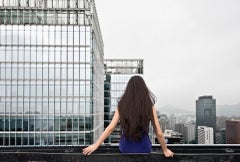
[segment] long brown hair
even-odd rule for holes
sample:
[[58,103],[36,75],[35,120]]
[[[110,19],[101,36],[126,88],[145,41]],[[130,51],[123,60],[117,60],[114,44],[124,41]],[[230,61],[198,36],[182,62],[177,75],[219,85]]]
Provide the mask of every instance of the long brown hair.
[[144,133],[148,133],[149,123],[153,118],[152,108],[155,103],[155,96],[150,92],[141,76],[134,76],[130,78],[124,93],[118,102],[118,109],[120,116],[120,121],[121,131],[125,136],[128,140],[129,139],[136,141],[139,141]]

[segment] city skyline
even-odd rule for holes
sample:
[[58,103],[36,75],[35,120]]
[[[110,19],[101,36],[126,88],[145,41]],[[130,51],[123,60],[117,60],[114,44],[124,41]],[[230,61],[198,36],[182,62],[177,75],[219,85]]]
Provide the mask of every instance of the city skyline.
[[[116,100],[123,91],[131,75],[143,75],[145,80],[148,80],[145,74],[157,76],[156,81],[164,75],[155,70],[162,70],[159,63],[159,69],[156,65],[150,73],[146,72],[145,68],[150,65],[145,65],[145,62],[149,57],[142,59],[140,55],[135,57],[135,59],[122,58],[117,55],[115,59],[104,56],[102,36],[95,7],[91,0],[87,1],[54,1],[44,1],[43,8],[39,8],[37,1],[30,1],[11,1],[2,1],[0,11],[0,55],[0,132],[0,145],[85,145],[95,142],[104,128],[111,118],[112,112],[117,106]],[[180,143],[185,138],[185,142],[191,142],[193,133],[194,123],[194,117],[190,114],[178,114],[170,120],[163,110],[157,111],[162,129],[175,129],[176,133],[170,133],[173,135],[179,135]],[[196,102],[196,125],[201,125],[212,126],[215,132],[216,124],[216,102],[214,94],[210,93],[198,95],[199,99],[212,99],[214,95],[213,101]],[[156,95],[159,101],[156,107],[163,105],[161,98],[159,100],[159,94],[155,92],[150,81],[149,87]],[[188,89],[181,91],[183,98]],[[170,103],[174,103],[175,99],[173,95]],[[16,7],[9,10],[9,4]],[[85,6],[83,14],[81,6]],[[104,70],[106,81],[104,85]],[[113,143],[118,138],[113,137]],[[32,11],[33,7],[36,11]]]
[[208,95],[213,95],[217,102],[216,105],[222,105],[227,104],[232,105],[240,103],[240,65],[238,62],[240,49],[238,43],[240,40],[240,11],[237,6],[239,6],[240,2],[236,0],[226,1],[221,0],[205,1],[188,0],[180,1],[161,1],[153,0],[150,2],[133,0],[131,1],[117,1],[95,0],[104,41],[105,51],[105,58],[140,58],[144,59],[145,65],[145,69],[144,73],[146,82],[149,87],[157,97],[157,107],[171,105],[179,109],[195,110],[195,101],[199,96]]

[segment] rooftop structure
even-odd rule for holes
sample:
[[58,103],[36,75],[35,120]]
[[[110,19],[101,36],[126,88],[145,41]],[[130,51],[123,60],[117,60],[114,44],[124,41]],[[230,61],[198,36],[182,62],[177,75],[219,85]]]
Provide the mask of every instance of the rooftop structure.
[[143,64],[143,60],[141,59],[105,59],[104,61],[105,65],[105,69],[106,73],[115,74],[143,74],[143,68],[144,70]]

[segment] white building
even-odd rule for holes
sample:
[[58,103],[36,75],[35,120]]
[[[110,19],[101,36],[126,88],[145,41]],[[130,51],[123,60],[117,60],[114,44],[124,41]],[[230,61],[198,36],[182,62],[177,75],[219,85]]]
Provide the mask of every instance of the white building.
[[198,126],[197,130],[198,134],[198,144],[214,144],[213,132],[213,128],[212,127],[202,126]]

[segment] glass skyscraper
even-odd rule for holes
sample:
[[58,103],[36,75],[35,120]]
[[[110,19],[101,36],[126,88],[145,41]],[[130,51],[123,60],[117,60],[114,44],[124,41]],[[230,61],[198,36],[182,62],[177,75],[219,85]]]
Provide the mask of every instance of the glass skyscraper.
[[[104,124],[106,128],[109,124],[117,107],[118,102],[117,102],[124,92],[127,84],[130,78],[135,75],[138,75],[143,77],[143,60],[141,59],[106,59],[104,60],[105,70],[105,75],[104,96],[104,109],[105,113],[104,118]],[[120,138],[120,128],[118,125],[116,129],[104,142],[107,143],[118,143]]]
[[103,50],[103,43],[94,2],[93,0],[1,0],[0,3],[0,146],[27,145],[83,145],[95,142],[104,128],[103,119],[104,121],[104,73]]
[[[211,127],[213,128],[214,140],[215,141],[216,122],[216,100],[211,96],[200,96],[196,102],[196,128],[197,130],[198,126],[204,126]],[[196,132],[197,134],[197,131]],[[197,138],[197,135],[196,136]]]

